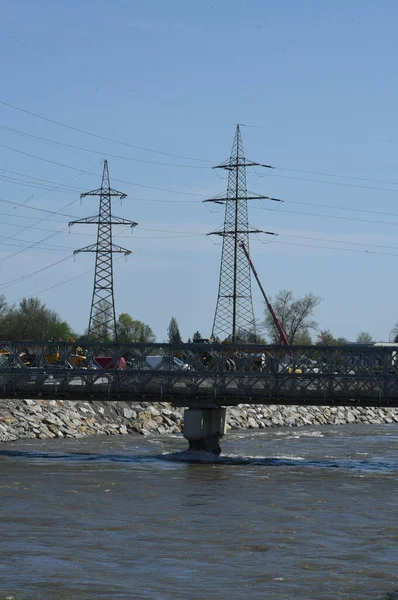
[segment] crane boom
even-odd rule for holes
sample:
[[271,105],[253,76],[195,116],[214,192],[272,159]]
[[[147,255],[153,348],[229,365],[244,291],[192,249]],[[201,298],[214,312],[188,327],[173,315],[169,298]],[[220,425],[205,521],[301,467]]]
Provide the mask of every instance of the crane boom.
[[242,249],[249,263],[251,269],[255,277],[265,301],[273,319],[274,323],[279,335],[281,342],[285,345],[289,347],[289,343],[287,337],[279,320],[269,300],[263,287],[257,272],[252,261],[245,245],[242,241],[239,245]]

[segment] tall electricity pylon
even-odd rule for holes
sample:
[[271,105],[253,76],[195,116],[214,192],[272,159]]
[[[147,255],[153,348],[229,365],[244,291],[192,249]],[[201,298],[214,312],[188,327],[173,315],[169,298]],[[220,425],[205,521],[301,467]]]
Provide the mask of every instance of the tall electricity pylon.
[[212,337],[227,340],[233,343],[241,341],[257,341],[256,327],[252,299],[250,266],[240,244],[249,249],[249,235],[256,233],[272,233],[250,228],[248,221],[248,200],[267,199],[277,201],[281,200],[261,195],[248,195],[246,183],[246,168],[252,166],[271,168],[271,166],[249,161],[245,158],[241,134],[239,125],[237,125],[231,153],[229,160],[213,168],[218,169],[224,169],[228,171],[228,186],[226,194],[203,201],[221,204],[225,204],[225,217],[223,229],[215,231],[208,235],[217,235],[223,237],[218,296],[212,332]]
[[108,163],[105,159],[103,171],[101,188],[80,195],[81,199],[87,196],[100,196],[99,213],[93,216],[70,222],[70,226],[76,224],[98,224],[96,243],[74,251],[74,254],[85,252],[92,252],[96,254],[94,284],[88,330],[88,339],[95,341],[117,341],[116,318],[115,309],[113,279],[113,253],[128,255],[132,252],[115,244],[112,240],[112,225],[128,225],[132,228],[136,226],[136,222],[112,216],[111,210],[112,198],[116,197],[122,199],[126,198],[126,194],[110,188]]

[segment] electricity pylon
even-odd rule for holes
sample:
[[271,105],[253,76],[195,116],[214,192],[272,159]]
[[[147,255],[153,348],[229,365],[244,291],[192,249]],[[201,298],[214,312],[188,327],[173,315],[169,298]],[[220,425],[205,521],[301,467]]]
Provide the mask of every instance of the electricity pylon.
[[203,201],[221,204],[225,204],[225,217],[223,229],[215,231],[208,235],[223,236],[221,264],[217,303],[212,332],[212,337],[227,340],[233,343],[241,341],[257,341],[256,327],[252,299],[250,266],[241,248],[242,243],[249,250],[249,235],[256,233],[272,233],[249,227],[248,219],[248,200],[266,199],[277,201],[281,200],[261,195],[248,195],[246,183],[246,168],[256,166],[268,168],[274,167],[250,161],[245,158],[239,123],[236,129],[230,159],[213,168],[228,170],[228,185],[226,195],[222,195]]
[[96,341],[117,341],[116,318],[115,309],[113,279],[113,253],[128,255],[132,252],[115,244],[112,240],[112,225],[127,225],[133,228],[138,224],[133,221],[113,216],[111,212],[112,198],[116,197],[122,199],[126,198],[126,194],[110,188],[108,163],[105,159],[103,171],[101,188],[80,195],[81,199],[87,196],[100,196],[99,213],[93,216],[70,222],[70,226],[76,224],[98,224],[97,241],[93,244],[74,251],[74,254],[85,252],[92,252],[96,254],[94,284],[88,330],[88,339]]

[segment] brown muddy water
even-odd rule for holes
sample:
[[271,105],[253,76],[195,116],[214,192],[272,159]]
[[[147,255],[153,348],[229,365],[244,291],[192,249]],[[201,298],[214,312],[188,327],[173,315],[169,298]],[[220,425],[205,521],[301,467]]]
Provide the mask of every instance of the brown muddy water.
[[11,598],[18,600],[244,600],[336,600],[391,600],[398,597],[398,426],[352,426],[267,430],[229,433],[223,441],[223,455],[217,458],[185,452],[186,443],[181,437],[145,438],[129,436],[42,441],[32,440],[0,445],[0,600]]

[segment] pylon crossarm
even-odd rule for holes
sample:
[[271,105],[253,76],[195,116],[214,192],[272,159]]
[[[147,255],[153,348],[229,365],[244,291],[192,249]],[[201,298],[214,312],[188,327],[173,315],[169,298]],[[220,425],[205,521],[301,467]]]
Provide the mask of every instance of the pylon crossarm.
[[110,188],[108,189],[104,188],[101,188],[94,190],[81,194],[80,197],[81,199],[87,196],[99,196],[103,195],[110,196],[115,196],[120,198],[123,199],[127,197],[127,194],[118,191]]
[[84,218],[72,221],[68,223],[68,225],[69,227],[76,224],[85,224],[94,223],[98,222],[98,215],[94,215],[94,216]]
[[100,254],[106,254],[110,252],[115,253],[121,253],[127,255],[131,254],[131,251],[129,250],[114,244],[112,244],[110,248],[106,247],[102,248],[99,244],[95,243],[95,244],[90,245],[74,251],[73,254],[76,254],[84,252],[94,252]]
[[114,215],[112,215],[111,223],[109,224],[116,225],[127,225],[131,226],[131,228],[135,227],[139,224],[138,223],[131,220],[118,217]]
[[251,167],[256,166],[273,169],[276,167],[255,162],[239,162],[233,163],[227,162],[224,164],[222,164],[212,167],[214,169],[220,169],[231,170],[238,167]]
[[[237,200],[254,200],[265,199],[277,202],[284,202],[284,201],[278,198],[270,197],[262,195],[254,195],[256,196],[238,197]],[[205,203],[209,202],[221,204],[228,201],[235,201],[235,198],[223,197],[214,197],[216,198],[212,198],[204,200],[201,202]]]
[[131,251],[129,250],[114,244],[112,244],[111,249],[112,253],[121,253],[127,255],[131,254]]
[[226,236],[238,234],[246,234],[263,233],[271,235],[279,235],[273,233],[255,229],[250,230],[244,229],[246,230],[230,230],[217,231],[206,234],[209,235],[213,235]]
[[[74,221],[68,223],[68,227],[76,224],[102,224],[103,220],[100,219],[99,215],[95,215],[95,216],[84,218]],[[132,228],[139,224],[130,220],[112,216],[111,220],[105,222],[109,225],[128,225]]]
[[87,246],[80,249],[74,250],[73,254],[75,255],[82,252],[96,252],[97,250],[97,244],[94,244]]

